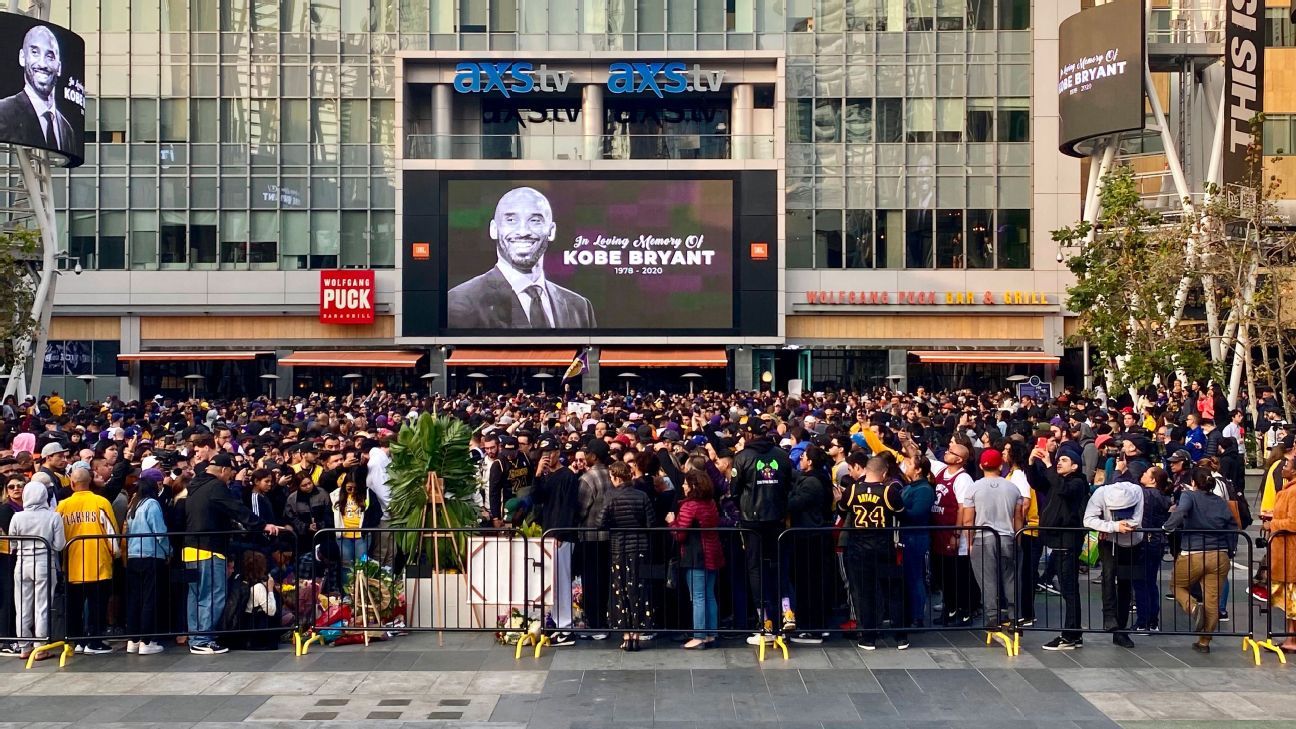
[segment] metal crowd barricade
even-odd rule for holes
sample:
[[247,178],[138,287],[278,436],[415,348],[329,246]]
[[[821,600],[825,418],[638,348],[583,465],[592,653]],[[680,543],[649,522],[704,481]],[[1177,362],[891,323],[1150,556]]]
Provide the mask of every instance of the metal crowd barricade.
[[0,536],[0,643],[14,646],[26,660],[26,668],[30,669],[35,662],[58,650],[60,668],[65,665],[73,647],[63,640],[66,628],[59,592],[61,585],[59,570],[59,554],[46,539],[34,536]]
[[296,553],[289,531],[274,539],[260,532],[222,531],[77,536],[68,541],[62,556],[64,589],[61,602],[67,625],[66,641],[94,653],[105,642],[125,639],[140,646],[162,646],[165,639],[175,643],[182,638],[190,646],[211,644],[244,649],[274,649],[282,636],[296,627],[290,599],[295,585],[270,584],[260,579],[274,599],[251,605],[250,569],[268,576],[289,572]]
[[[1180,530],[1170,533],[1156,529],[1136,529],[1124,535],[1101,534],[1083,527],[1065,528],[1032,527],[1018,531],[1020,602],[1024,607],[1023,630],[1056,632],[1071,640],[1088,633],[1194,636],[1208,643],[1211,637],[1239,637],[1247,645],[1254,640],[1254,619],[1246,589],[1233,589],[1230,577],[1236,559],[1244,562],[1248,571],[1254,563],[1254,543],[1242,530]],[[1173,596],[1175,606],[1167,608],[1162,599]],[[1142,537],[1136,544],[1127,544],[1133,534]]]
[[[1265,615],[1265,635],[1263,640],[1252,640],[1244,643],[1244,650],[1251,649],[1254,662],[1259,666],[1263,650],[1271,651],[1276,654],[1281,664],[1287,664],[1286,651],[1275,639],[1291,640],[1296,637],[1296,599],[1296,579],[1280,579],[1273,570],[1274,554],[1278,549],[1284,552],[1283,566],[1285,578],[1290,572],[1296,572],[1296,561],[1287,560],[1288,552],[1296,557],[1296,532],[1280,530],[1267,533],[1268,546],[1264,561],[1267,583],[1263,586],[1271,591],[1266,605],[1262,611]],[[1275,630],[1275,612],[1283,612],[1280,626]]]
[[780,584],[789,584],[796,621],[792,642],[816,644],[830,637],[857,634],[866,639],[905,639],[912,633],[985,629],[989,640],[999,638],[1012,653],[1016,642],[1004,626],[1016,618],[1014,579],[1015,545],[1011,535],[996,535],[989,527],[934,526],[842,529],[835,527],[786,529],[779,537]]
[[[305,654],[312,644],[327,642],[368,642],[391,634],[417,632],[525,633],[532,629],[539,582],[532,577],[533,566],[541,561],[538,542],[511,528],[363,528],[359,529],[331,528],[317,531],[312,538],[311,569],[298,585],[313,596],[311,605],[302,605],[303,616],[310,611],[295,639],[298,655]],[[381,540],[394,541],[394,550],[378,549]],[[381,553],[383,561],[369,557]]]
[[[757,594],[764,596],[768,618],[778,624],[780,598],[787,592],[772,589],[779,572],[775,547],[764,544],[756,531],[735,527],[673,529],[669,526],[641,529],[568,528],[546,530],[539,541],[539,610],[544,630],[535,641],[537,657],[553,633],[572,633],[600,639],[621,634],[639,635],[640,648],[645,635],[657,640],[698,638],[711,648],[720,637],[744,636],[760,629],[756,619]],[[706,542],[724,556],[724,564],[718,571],[680,566],[686,549],[699,561]],[[772,642],[758,645],[762,653]]]

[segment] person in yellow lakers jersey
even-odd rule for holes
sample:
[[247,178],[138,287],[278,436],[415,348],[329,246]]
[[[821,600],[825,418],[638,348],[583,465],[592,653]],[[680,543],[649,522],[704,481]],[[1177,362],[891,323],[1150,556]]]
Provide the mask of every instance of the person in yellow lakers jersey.
[[119,530],[111,505],[105,498],[91,491],[93,476],[89,468],[73,468],[71,476],[72,495],[58,503],[56,511],[62,517],[67,541],[68,617],[68,636],[77,641],[76,653],[105,654],[113,651],[104,641],[104,624],[111,587],[113,560],[120,551]]

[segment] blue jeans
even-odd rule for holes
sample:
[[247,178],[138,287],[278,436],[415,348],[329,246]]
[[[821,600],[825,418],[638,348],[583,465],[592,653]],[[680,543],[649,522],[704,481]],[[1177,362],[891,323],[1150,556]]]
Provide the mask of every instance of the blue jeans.
[[215,642],[214,632],[224,608],[227,588],[226,558],[214,556],[207,560],[186,561],[185,566],[187,572],[197,571],[196,578],[188,583],[187,613],[188,627],[190,631],[190,645],[207,645]]
[[927,557],[930,547],[929,539],[920,539],[910,535],[905,540],[903,551],[903,573],[905,582],[906,604],[908,611],[906,627],[923,626],[927,608]]
[[342,569],[353,568],[356,563],[363,560],[366,556],[366,541],[362,538],[339,537],[342,563]]
[[693,618],[694,638],[703,639],[713,636],[718,626],[718,609],[715,592],[716,578],[717,573],[713,570],[690,568],[685,571],[685,578],[691,595]]
[[1159,579],[1162,559],[1166,542],[1149,540],[1143,544],[1140,558],[1142,570],[1139,574],[1141,578],[1133,583],[1136,612],[1136,626],[1142,628],[1159,627],[1162,593],[1161,584]]

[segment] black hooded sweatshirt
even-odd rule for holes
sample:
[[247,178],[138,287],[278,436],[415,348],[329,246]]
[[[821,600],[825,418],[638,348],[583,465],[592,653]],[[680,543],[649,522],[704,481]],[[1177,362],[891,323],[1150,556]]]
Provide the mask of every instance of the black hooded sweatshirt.
[[761,437],[750,442],[734,459],[731,493],[738,501],[743,522],[782,522],[787,515],[787,506],[792,470],[789,457],[785,451],[778,447],[767,437]]

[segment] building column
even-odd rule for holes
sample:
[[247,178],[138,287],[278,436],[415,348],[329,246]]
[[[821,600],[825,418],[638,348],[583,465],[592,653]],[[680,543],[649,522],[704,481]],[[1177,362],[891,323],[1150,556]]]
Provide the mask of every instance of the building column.
[[732,350],[734,377],[734,390],[754,390],[753,361],[753,348],[746,346],[741,346]]
[[283,359],[291,355],[294,350],[288,349],[275,349],[274,354],[276,361],[274,373],[280,378],[275,383],[274,391],[276,399],[292,395],[295,391],[294,370],[292,366],[279,364]]
[[581,390],[586,393],[595,393],[600,392],[600,361],[601,352],[600,348],[591,346],[588,351],[587,360],[588,366],[586,372],[582,375],[580,385]]
[[[119,328],[120,328],[119,345],[121,354],[135,354],[141,352],[140,325],[140,319],[136,316],[121,316]],[[144,400],[141,391],[141,363],[137,361],[127,362],[128,376],[119,378],[119,397],[125,402]]]
[[752,154],[752,144],[754,104],[754,87],[750,84],[737,84],[732,88],[731,97],[730,130],[731,140],[731,159],[749,159]]
[[429,373],[433,373],[438,375],[432,382],[432,393],[444,396],[448,391],[448,369],[446,365],[446,352],[441,346],[428,348]]
[[[907,350],[899,349],[890,349],[888,353],[888,385],[896,391],[908,392],[907,367]],[[895,379],[898,375],[899,379]]]
[[602,158],[602,140],[604,125],[603,86],[596,84],[587,84],[582,87],[581,126],[583,138],[583,160],[596,160]]
[[434,84],[432,90],[432,104],[433,108],[432,129],[434,138],[432,147],[435,159],[447,159],[451,157],[452,143],[453,95],[449,84]]

